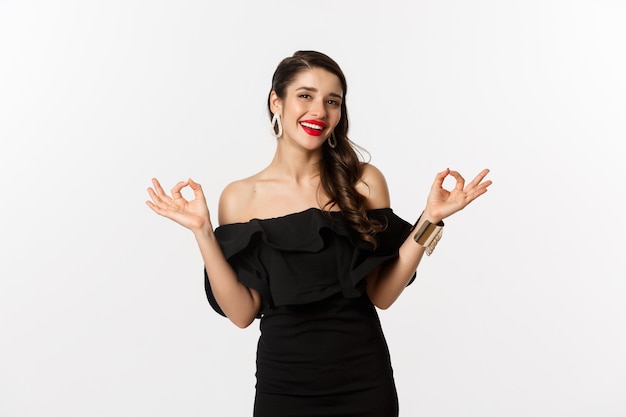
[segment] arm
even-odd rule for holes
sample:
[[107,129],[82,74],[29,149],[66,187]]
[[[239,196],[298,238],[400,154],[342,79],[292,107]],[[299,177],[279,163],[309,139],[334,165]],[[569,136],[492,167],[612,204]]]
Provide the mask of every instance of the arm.
[[[413,235],[426,220],[436,223],[462,209],[475,199],[486,192],[488,186],[492,184],[491,180],[483,181],[489,170],[483,170],[466,186],[463,178],[458,172],[447,169],[437,174],[430,191],[425,208],[414,230],[400,247],[398,258],[384,265],[371,273],[367,278],[367,293],[373,304],[380,308],[385,309],[391,306],[406,287],[418,266],[423,256],[425,248],[415,242]],[[368,208],[389,207],[389,196],[384,178],[378,170],[374,169],[364,170],[364,180],[369,186],[370,194],[363,194],[368,200]],[[443,183],[448,174],[456,179],[456,187],[450,191],[443,188]]]
[[[261,298],[257,291],[248,288],[238,281],[235,272],[227,262],[215,237],[206,202],[201,186],[190,179],[186,181],[181,181],[172,188],[170,197],[166,194],[158,181],[153,179],[153,188],[148,188],[148,192],[152,200],[146,202],[151,209],[158,214],[170,219],[191,230],[196,238],[207,272],[214,295],[225,315],[238,327],[244,328],[250,325],[258,313],[261,303]],[[187,201],[182,195],[181,190],[188,185],[194,191],[194,200]],[[220,201],[220,212],[223,198],[226,191]]]

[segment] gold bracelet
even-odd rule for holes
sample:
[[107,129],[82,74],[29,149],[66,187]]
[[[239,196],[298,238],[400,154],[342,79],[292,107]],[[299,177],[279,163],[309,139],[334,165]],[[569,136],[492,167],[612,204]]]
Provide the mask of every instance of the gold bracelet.
[[427,256],[431,255],[442,236],[444,224],[442,220],[438,224],[434,224],[427,220],[424,221],[424,222],[413,236],[414,241],[424,247],[426,252]]

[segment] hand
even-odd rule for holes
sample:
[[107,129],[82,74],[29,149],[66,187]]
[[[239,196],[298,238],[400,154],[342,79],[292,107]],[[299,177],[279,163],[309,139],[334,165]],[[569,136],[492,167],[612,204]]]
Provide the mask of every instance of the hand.
[[[466,186],[464,178],[456,171],[446,170],[437,174],[428,197],[425,213],[426,217],[431,221],[437,222],[461,210],[478,197],[485,193],[488,187],[492,184],[492,180],[482,181],[489,172],[487,168],[482,171]],[[443,183],[448,174],[456,179],[456,186],[450,191],[443,188]]]
[[[170,219],[195,232],[202,229],[207,228],[212,229],[209,212],[204,194],[200,185],[191,179],[179,182],[171,189],[171,197],[166,194],[157,179],[153,178],[152,181],[154,188],[147,189],[152,201],[146,201],[146,203],[153,211],[162,216]],[[182,196],[181,190],[188,185],[194,191],[194,199],[189,201]]]

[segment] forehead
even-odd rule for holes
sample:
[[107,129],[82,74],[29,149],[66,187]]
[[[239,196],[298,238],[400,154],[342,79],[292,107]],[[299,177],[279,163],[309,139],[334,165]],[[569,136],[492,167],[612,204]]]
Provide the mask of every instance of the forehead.
[[324,94],[328,94],[331,93],[343,96],[343,89],[338,76],[324,69],[315,67],[310,69],[304,70],[298,73],[288,88],[293,90],[304,87],[315,89]]

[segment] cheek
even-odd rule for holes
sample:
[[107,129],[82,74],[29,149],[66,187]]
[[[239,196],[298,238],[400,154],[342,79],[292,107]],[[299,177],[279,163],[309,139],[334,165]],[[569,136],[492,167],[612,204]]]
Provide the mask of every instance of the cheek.
[[289,107],[288,113],[297,117],[298,117],[303,114],[306,113],[307,109],[300,103],[296,103]]
[[336,111],[338,112],[334,115],[335,119],[335,125],[337,125],[341,119],[341,111]]

